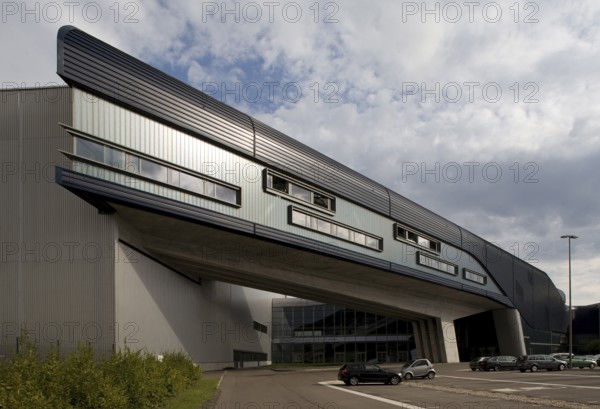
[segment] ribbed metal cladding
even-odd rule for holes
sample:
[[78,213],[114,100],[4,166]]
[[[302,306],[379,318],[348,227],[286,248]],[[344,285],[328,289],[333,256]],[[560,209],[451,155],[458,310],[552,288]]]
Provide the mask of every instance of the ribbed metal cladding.
[[257,120],[253,120],[255,126],[256,140],[256,158],[269,164],[275,168],[302,179],[382,214],[389,215],[389,197],[386,189],[382,186],[362,175],[346,167],[324,155]]
[[[59,122],[70,123],[72,119],[71,100],[71,89],[63,87],[46,89],[15,91],[17,99],[1,105],[12,112],[3,112],[0,123],[10,126],[8,133],[2,132],[2,163],[18,165],[18,171],[10,182],[2,187],[2,231],[9,227],[8,237],[2,237],[4,244],[9,243],[15,246],[16,253],[6,254],[8,263],[1,263],[2,269],[10,268],[8,287],[0,286],[0,299],[12,300],[14,304],[7,308],[20,328],[27,329],[42,354],[60,343],[61,353],[76,347],[79,342],[93,342],[99,352],[111,352],[114,341],[111,331],[114,321],[114,241],[116,232],[111,217],[100,217],[95,209],[54,183],[54,167],[66,161],[58,149],[71,150],[72,144],[71,137],[59,126]],[[0,341],[14,346],[14,340],[8,337]],[[16,273],[17,289],[12,280]],[[7,139],[9,148],[5,151],[4,146]],[[5,159],[6,154],[15,155]]]
[[434,237],[442,240],[449,244],[461,248],[461,232],[459,227],[449,221],[412,201],[390,190],[391,211],[390,216],[397,221],[406,224]]
[[57,73],[69,84],[76,84],[85,89],[138,111],[171,123],[192,133],[206,137],[218,143],[233,147],[248,154],[253,153],[253,133],[250,118],[246,115],[185,84],[101,41],[71,26],[65,26],[60,29],[58,39],[58,62]]
[[19,113],[19,96],[17,92],[0,91],[0,164],[1,168],[0,225],[1,258],[0,263],[0,323],[3,327],[3,336],[7,339],[0,339],[0,355],[5,355],[16,346],[15,334],[18,335],[19,311],[19,256],[11,257],[12,252],[18,252],[20,229],[19,221],[22,219],[20,203],[20,153],[21,117]]

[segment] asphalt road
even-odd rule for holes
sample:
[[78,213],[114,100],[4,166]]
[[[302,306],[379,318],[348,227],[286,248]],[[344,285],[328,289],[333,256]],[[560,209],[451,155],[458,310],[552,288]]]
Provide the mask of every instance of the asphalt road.
[[203,409],[370,409],[401,407],[408,409],[491,409],[600,408],[600,369],[592,370],[587,369],[556,372],[521,373],[517,371],[489,372],[471,372],[466,364],[439,364],[435,366],[438,375],[432,380],[403,381],[401,385],[363,384],[351,388],[336,380],[337,368],[293,369],[253,369],[230,371],[223,374],[217,401]]

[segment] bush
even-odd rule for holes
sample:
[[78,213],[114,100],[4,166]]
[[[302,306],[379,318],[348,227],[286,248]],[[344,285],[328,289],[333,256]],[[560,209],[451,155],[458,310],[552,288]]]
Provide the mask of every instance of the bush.
[[61,359],[57,351],[52,351],[45,360],[41,360],[34,346],[25,340],[21,351],[13,356],[10,360],[0,361],[0,408],[68,409],[72,408],[91,409],[148,409],[161,407],[171,398],[183,392],[201,380],[201,372],[186,355],[179,353],[166,353],[161,362],[149,353],[139,351],[133,352],[128,349],[115,353],[112,358],[96,361],[92,347],[81,346],[73,353]]

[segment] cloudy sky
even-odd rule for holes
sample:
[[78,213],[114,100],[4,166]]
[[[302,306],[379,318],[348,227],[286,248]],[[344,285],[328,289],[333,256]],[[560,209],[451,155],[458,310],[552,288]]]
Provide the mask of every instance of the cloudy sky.
[[580,238],[572,242],[573,272],[573,304],[582,305],[600,302],[600,184],[596,172],[600,165],[600,3],[596,1],[485,1],[461,2],[339,1],[201,2],[188,0],[111,2],[2,2],[0,33],[3,54],[0,73],[3,88],[62,83],[56,72],[56,31],[69,23],[263,121],[479,235],[547,272],[560,289],[567,290],[568,246],[559,236],[572,233]]

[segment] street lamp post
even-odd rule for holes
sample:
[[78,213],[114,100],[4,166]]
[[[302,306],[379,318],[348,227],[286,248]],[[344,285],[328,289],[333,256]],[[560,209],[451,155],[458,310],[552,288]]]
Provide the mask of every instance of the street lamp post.
[[572,298],[571,285],[571,239],[577,239],[579,236],[571,235],[564,235],[560,238],[568,238],[568,253],[569,257],[568,280],[569,304],[569,361],[568,365],[569,369],[572,369],[572,356],[573,342],[572,338],[573,332],[572,326],[573,326]]

